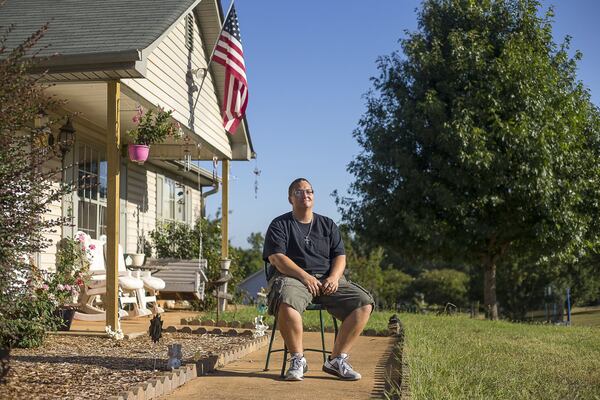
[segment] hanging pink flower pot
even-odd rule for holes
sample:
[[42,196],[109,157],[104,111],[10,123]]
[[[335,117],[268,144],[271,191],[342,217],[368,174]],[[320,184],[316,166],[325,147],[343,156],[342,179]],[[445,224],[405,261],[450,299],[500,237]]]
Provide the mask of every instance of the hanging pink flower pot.
[[139,164],[143,164],[147,160],[149,153],[149,145],[129,144],[128,147],[128,151],[130,160]]

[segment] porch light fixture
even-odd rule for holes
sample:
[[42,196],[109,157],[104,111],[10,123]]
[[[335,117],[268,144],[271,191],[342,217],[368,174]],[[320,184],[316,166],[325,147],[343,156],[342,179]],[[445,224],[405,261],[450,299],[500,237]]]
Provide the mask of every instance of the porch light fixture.
[[195,68],[197,69],[192,69],[189,71],[191,75],[197,78],[198,79],[204,79],[208,72],[208,69],[206,68]]
[[75,130],[72,124],[70,117],[68,116],[66,121],[64,125],[60,127],[59,132],[58,139],[58,143],[59,149],[63,157],[64,157],[71,147],[74,141],[74,136]]

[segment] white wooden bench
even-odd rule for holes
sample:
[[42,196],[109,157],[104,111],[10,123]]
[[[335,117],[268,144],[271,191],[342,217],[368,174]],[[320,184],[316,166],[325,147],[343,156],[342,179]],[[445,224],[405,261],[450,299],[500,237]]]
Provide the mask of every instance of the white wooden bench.
[[205,286],[207,279],[205,273],[207,266],[207,259],[200,260],[196,259],[190,260],[164,259],[149,259],[146,263],[146,267],[158,266],[164,267],[151,274],[155,277],[159,278],[165,281],[165,288],[159,291],[158,298],[165,300],[203,300],[205,293]]

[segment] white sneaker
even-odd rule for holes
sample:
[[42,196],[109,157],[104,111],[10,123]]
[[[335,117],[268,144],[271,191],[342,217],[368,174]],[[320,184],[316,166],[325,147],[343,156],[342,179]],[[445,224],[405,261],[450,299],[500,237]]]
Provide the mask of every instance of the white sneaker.
[[323,365],[322,370],[327,373],[337,376],[344,380],[360,380],[362,376],[359,372],[354,371],[352,367],[348,361],[349,356],[347,354],[343,354],[333,359],[328,359]]
[[299,357],[297,356],[295,357],[291,357],[290,362],[290,367],[287,372],[284,379],[288,381],[299,381],[303,380],[303,375],[308,371],[307,362],[304,356]]

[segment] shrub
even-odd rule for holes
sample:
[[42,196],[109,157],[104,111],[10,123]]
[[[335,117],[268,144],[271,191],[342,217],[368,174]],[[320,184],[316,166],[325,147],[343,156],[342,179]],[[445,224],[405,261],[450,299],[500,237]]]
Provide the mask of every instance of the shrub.
[[0,37],[0,346],[32,347],[40,345],[43,340],[45,329],[53,324],[52,313],[54,308],[49,298],[44,294],[37,294],[31,285],[33,273],[30,262],[24,259],[24,255],[35,253],[49,245],[43,234],[47,230],[60,225],[64,220],[43,218],[50,204],[58,200],[68,191],[67,187],[56,188],[47,182],[52,179],[60,181],[60,171],[44,168],[45,163],[54,157],[53,149],[47,146],[50,125],[32,128],[32,123],[42,110],[53,110],[59,102],[45,95],[43,85],[39,82],[44,76],[32,76],[27,73],[38,62],[32,55],[35,46],[45,33],[48,26],[44,26],[17,47],[11,49],[4,46],[11,31],[10,27]]
[[379,291],[380,298],[383,308],[388,309],[395,309],[401,299],[408,299],[409,289],[413,279],[411,276],[399,270],[393,268],[389,268],[382,271],[383,283]]
[[440,269],[422,272],[413,284],[413,289],[417,292],[423,293],[427,302],[440,305],[444,305],[449,302],[459,306],[466,306],[468,302],[467,296],[469,280],[468,275],[463,272],[452,269]]

